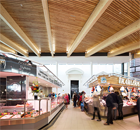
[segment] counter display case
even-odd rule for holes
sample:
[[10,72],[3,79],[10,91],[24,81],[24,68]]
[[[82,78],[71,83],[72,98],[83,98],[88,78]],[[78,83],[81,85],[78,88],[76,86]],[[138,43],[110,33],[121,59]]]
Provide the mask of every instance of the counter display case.
[[[23,100],[1,100],[0,102],[2,102],[4,106],[2,106],[1,105],[0,112],[0,119],[4,119],[17,118],[23,118],[34,117],[38,116],[42,114],[50,111],[50,108],[47,107],[51,106],[47,104],[49,104],[49,100],[51,99],[47,98],[49,99],[43,99],[35,100],[31,99]],[[24,103],[22,104],[18,104],[15,106],[5,106],[7,103],[8,102],[14,102],[16,101],[21,101]]]
[[[137,113],[136,102],[132,100],[123,100],[123,109],[122,107],[123,114],[124,116]],[[92,106],[93,103],[92,98],[87,98],[85,101],[85,107],[86,111],[90,114],[93,114],[94,109],[93,108],[93,104]],[[107,111],[106,102],[102,99],[100,99],[100,115],[103,117],[107,117]],[[117,111],[117,116],[119,116],[118,113]]]
[[56,97],[58,98],[52,98],[51,101],[51,110],[52,110],[57,107],[57,106],[63,102],[63,98],[60,96]]
[[[59,97],[52,100],[50,99],[52,98],[46,98],[35,100],[31,99],[21,100],[2,100],[0,101],[1,105],[0,110],[0,127],[4,129],[12,127],[16,128],[18,126],[22,127],[17,129],[26,128],[30,124],[32,124],[32,128],[30,128],[35,130],[40,128],[44,125],[45,125],[50,122],[53,117],[60,111],[63,106],[63,100],[61,100],[61,97]],[[21,101],[24,103],[22,104],[18,104],[15,106],[6,106],[7,102],[14,102],[17,101]]]

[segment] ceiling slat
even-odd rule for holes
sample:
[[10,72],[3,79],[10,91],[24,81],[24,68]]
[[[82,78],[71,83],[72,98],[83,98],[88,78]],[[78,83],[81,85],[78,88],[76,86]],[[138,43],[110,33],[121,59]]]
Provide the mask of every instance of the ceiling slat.
[[120,48],[108,53],[108,57],[112,57],[126,52],[131,52],[129,51],[135,50],[140,48],[140,41],[138,42],[126,45]]
[[86,57],[88,57],[93,54],[99,51],[112,44],[118,41],[131,34],[139,30],[140,30],[140,19],[130,25],[126,27],[120,31],[116,33],[104,41],[100,43],[94,47],[86,53]]
[[27,52],[28,54],[27,50],[17,44],[10,40],[6,37],[4,35],[0,34],[0,42],[1,42],[7,46],[20,53],[28,57],[28,55]]
[[72,53],[77,47],[89,31],[100,17],[111,3],[113,1],[111,0],[105,0],[107,1],[103,0],[100,0],[100,1],[93,12],[92,13],[87,21],[78,35],[72,45],[68,51],[67,56],[69,57]]
[[5,52],[9,52],[16,53],[14,50],[6,46],[1,43],[0,44],[0,50]]
[[31,42],[31,41],[22,30],[14,20],[5,9],[0,3],[0,10],[1,8],[0,14],[0,18],[14,31],[17,35],[30,49],[38,56],[40,55],[39,52],[39,50],[37,46]]

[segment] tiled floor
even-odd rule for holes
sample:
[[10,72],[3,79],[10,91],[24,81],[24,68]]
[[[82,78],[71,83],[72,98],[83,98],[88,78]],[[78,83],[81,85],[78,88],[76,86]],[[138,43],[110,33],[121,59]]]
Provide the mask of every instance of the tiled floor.
[[95,120],[91,120],[91,117],[87,116],[84,112],[81,112],[79,108],[73,108],[73,106],[71,105],[69,105],[68,109],[65,109],[57,120],[52,127],[47,130],[140,130],[140,124],[139,124],[137,115],[136,115],[125,117],[123,121],[121,120],[114,121],[114,123],[113,125],[105,126],[104,124],[106,120],[107,119],[102,119],[101,123]]

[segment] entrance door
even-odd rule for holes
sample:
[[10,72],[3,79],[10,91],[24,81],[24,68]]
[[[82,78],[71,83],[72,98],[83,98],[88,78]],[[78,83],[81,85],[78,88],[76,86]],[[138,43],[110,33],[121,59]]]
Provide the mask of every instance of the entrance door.
[[71,99],[72,97],[72,96],[74,92],[79,93],[79,80],[71,80]]

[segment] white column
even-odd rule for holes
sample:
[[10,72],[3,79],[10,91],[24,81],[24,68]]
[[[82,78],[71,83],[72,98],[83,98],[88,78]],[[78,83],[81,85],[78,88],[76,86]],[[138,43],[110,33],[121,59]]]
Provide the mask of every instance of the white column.
[[93,63],[91,61],[91,77],[93,74]]
[[130,76],[130,60],[127,64],[128,76]]
[[58,78],[58,62],[56,62],[56,75]]
[[56,88],[56,94],[58,98],[58,88]]
[[128,61],[127,66],[128,76],[130,76],[130,61],[132,60],[132,56],[130,52],[129,54],[129,58],[130,56],[129,63]]

